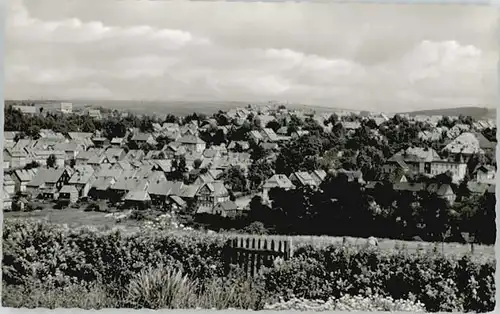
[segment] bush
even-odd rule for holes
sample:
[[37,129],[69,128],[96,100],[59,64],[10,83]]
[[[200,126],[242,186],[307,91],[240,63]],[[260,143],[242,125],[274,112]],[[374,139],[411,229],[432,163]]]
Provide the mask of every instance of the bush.
[[281,300],[280,302],[272,304],[268,304],[263,308],[266,310],[284,310],[288,311],[292,310],[305,311],[379,311],[392,312],[397,311],[420,312],[425,312],[425,308],[422,303],[408,300],[394,300],[390,298],[375,296],[366,297],[345,295],[338,299],[330,298],[326,301],[320,300],[311,300],[294,298],[288,301]]
[[244,234],[245,233],[259,235],[264,235],[268,233],[267,230],[262,222],[256,221],[257,222],[253,222],[243,229]]
[[399,299],[408,299],[413,296],[425,305],[427,311],[493,311],[495,304],[495,289],[493,284],[495,271],[495,261],[473,262],[467,255],[460,259],[447,257],[440,254],[424,253],[409,254],[405,252],[387,253],[364,249],[360,250],[330,246],[323,250],[315,250],[309,247],[297,250],[294,257],[278,267],[268,270],[265,278],[267,294],[288,299],[295,297],[309,299],[321,299],[325,301],[332,296],[336,298],[346,294],[365,296],[377,295]]
[[191,280],[179,270],[175,271],[166,268],[161,265],[153,270],[150,266],[147,270],[141,272],[137,277],[130,282],[128,292],[127,301],[136,308],[143,308],[156,309],[167,308],[171,309],[188,308],[196,297],[196,281]]
[[[469,256],[455,258],[432,252],[408,253],[404,250],[391,253],[370,249],[330,246],[322,249],[306,246],[296,250],[294,257],[265,270],[256,278],[250,279],[242,273],[230,273],[228,278],[224,273],[224,236],[208,236],[202,233],[179,234],[156,230],[143,230],[139,233],[124,235],[117,231],[99,232],[88,228],[77,230],[45,223],[22,220],[5,220],[3,232],[3,298],[5,306],[32,306],[36,307],[67,306],[145,306],[153,308],[160,306],[172,307],[187,302],[192,306],[223,308],[230,307],[260,309],[266,302],[270,304],[300,298],[327,302],[331,299],[339,300],[346,295],[368,298],[375,296],[384,300],[406,300],[423,302],[427,311],[467,311],[482,312],[493,311],[495,304],[495,260],[474,260]],[[193,294],[188,301],[177,296],[178,290]],[[168,265],[170,272],[162,268],[154,269],[152,265]],[[62,294],[60,299],[50,299],[48,294]],[[378,306],[378,301],[370,299],[367,304]],[[86,295],[91,301],[85,305],[84,300]],[[196,278],[198,285],[188,278]],[[187,292],[195,285],[195,292]]]

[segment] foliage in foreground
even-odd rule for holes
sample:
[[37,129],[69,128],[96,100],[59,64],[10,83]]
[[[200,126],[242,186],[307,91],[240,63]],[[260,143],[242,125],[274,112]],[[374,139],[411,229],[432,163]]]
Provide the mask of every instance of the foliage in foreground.
[[226,308],[262,308],[264,303],[271,304],[296,298],[327,301],[333,298],[337,300],[346,295],[352,296],[389,298],[423,302],[427,311],[470,311],[481,312],[492,311],[495,304],[495,261],[476,261],[467,256],[460,258],[447,257],[437,253],[380,252],[376,250],[334,246],[319,249],[308,246],[297,249],[293,258],[264,271],[258,278],[250,279],[236,273],[228,277],[223,273],[224,237],[205,237],[199,234],[181,235],[173,233],[143,232],[125,237],[118,232],[97,232],[89,230],[71,230],[40,222],[6,221],[4,225],[3,246],[3,306],[22,307],[73,307],[90,308],[123,307],[173,308],[177,307]]
[[295,298],[285,301],[281,300],[280,302],[272,304],[266,304],[264,307],[265,310],[272,310],[276,311],[283,310],[316,311],[387,311],[404,311],[417,313],[420,312],[426,312],[423,303],[406,300],[394,300],[390,297],[372,296],[369,297],[344,295],[340,298],[336,299],[332,297],[326,301],[320,300],[311,300]]

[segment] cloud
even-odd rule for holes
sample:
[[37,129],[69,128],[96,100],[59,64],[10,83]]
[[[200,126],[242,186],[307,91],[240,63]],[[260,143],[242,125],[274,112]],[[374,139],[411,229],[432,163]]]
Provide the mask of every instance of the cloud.
[[[490,24],[475,18],[477,13],[468,14],[478,23],[476,27],[447,26],[453,20],[450,14],[438,15],[428,6],[429,22],[437,25],[438,16],[447,18],[438,30],[412,29],[403,25],[416,23],[417,18],[402,6],[371,7],[374,11],[369,14],[356,5],[267,4],[168,2],[151,2],[125,1],[96,4],[92,11],[84,9],[89,5],[76,0],[70,2],[47,0],[42,7],[38,2],[16,0],[8,2],[9,12],[6,25],[6,94],[13,98],[38,97],[130,99],[187,99],[265,101],[269,99],[363,109],[388,110],[415,109],[432,106],[450,107],[478,103],[491,103],[495,96],[496,78],[496,51],[479,39]],[[458,9],[455,21],[463,21],[466,15]],[[408,23],[399,25],[388,21],[389,16]],[[359,24],[355,12],[366,20]],[[401,31],[395,33],[393,28],[401,26]],[[249,5],[259,14],[250,13]]]

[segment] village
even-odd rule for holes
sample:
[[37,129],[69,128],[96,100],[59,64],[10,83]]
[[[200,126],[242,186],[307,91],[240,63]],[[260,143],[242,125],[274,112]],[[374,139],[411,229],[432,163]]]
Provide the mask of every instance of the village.
[[[453,207],[460,189],[465,188],[468,195],[481,196],[495,193],[495,142],[486,138],[484,134],[488,131],[495,136],[496,126],[493,120],[473,121],[469,118],[459,117],[392,115],[357,112],[318,113],[314,111],[287,109],[285,105],[271,104],[267,106],[249,106],[216,113],[211,117],[193,114],[190,119],[169,116],[162,121],[158,118],[151,120],[148,128],[127,128],[122,137],[113,137],[103,129],[97,129],[93,132],[59,132],[49,129],[39,129],[37,134],[29,136],[20,130],[6,130],[4,141],[4,170],[3,199],[4,211],[32,211],[50,207],[63,210],[112,211],[155,209],[162,212],[181,213],[194,217],[219,217],[228,220],[237,220],[250,215],[253,200],[257,197],[259,204],[273,206],[273,190],[289,191],[301,187],[319,189],[328,176],[341,173],[351,182],[357,182],[367,194],[373,193],[382,180],[389,181],[395,193],[409,193],[432,192]],[[381,160],[375,171],[359,164],[359,146],[355,149],[354,164],[347,168],[337,162],[326,161],[329,154],[342,159],[342,152],[324,152],[313,165],[299,161],[292,167],[277,166],[280,160],[292,156],[282,148],[319,134],[333,134],[341,129],[344,138],[355,138],[365,125],[369,126],[369,138],[378,141],[386,141],[390,147],[393,139],[384,137],[378,129],[395,119],[405,119],[410,127],[415,124],[425,124],[428,128],[418,133],[415,140],[431,144],[424,147],[410,145]],[[115,120],[132,115],[109,110],[89,109],[74,112],[70,102],[47,106],[14,105],[9,109],[29,118],[42,115],[65,116],[84,116],[91,121],[103,121],[113,115]],[[434,182],[410,179],[418,177],[435,178],[446,174],[450,180]],[[371,197],[370,206],[381,207]],[[310,156],[298,157],[307,160]],[[376,163],[372,155],[371,163]]]

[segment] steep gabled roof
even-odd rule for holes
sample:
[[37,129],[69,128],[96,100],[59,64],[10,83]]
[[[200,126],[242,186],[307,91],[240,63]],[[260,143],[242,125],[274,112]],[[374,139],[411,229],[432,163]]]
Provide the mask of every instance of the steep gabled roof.
[[125,195],[124,200],[133,201],[147,201],[152,200],[146,190],[135,190],[129,192]]
[[83,166],[77,166],[75,167],[75,171],[71,177],[68,183],[69,184],[87,184],[93,176],[94,172],[94,170],[91,165],[87,165]]
[[275,174],[264,183],[264,188],[268,189],[275,188],[284,188],[282,189],[294,188],[293,184],[287,176],[283,174]]
[[39,168],[39,169],[36,174],[33,178],[27,185],[28,186],[34,187],[38,187],[46,183],[56,183],[61,177],[66,170],[67,169],[61,168],[56,168],[58,169],[50,168]]
[[74,193],[78,194],[78,191],[75,186],[71,185],[64,185],[59,192],[62,193]]

